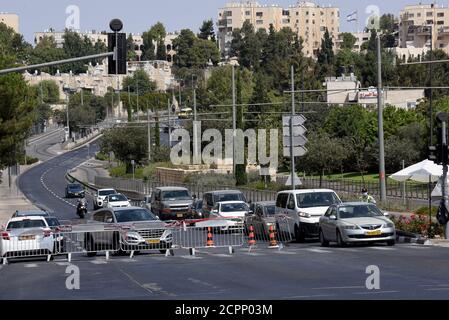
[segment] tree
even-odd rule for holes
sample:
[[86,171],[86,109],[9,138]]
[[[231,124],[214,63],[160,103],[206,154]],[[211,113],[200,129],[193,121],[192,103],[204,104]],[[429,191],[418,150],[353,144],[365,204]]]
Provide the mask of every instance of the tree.
[[[39,43],[31,52],[28,61],[29,64],[37,64],[65,59],[66,55],[62,48],[58,48],[55,41],[53,37],[49,37],[45,36]],[[58,66],[51,66],[53,67],[41,68],[39,72],[44,72],[52,74],[55,74],[60,67]]]
[[15,62],[20,63],[25,63],[28,59],[29,54],[32,49],[32,46],[24,40],[23,36],[17,33],[11,28],[0,22],[0,55],[9,55],[14,56]]
[[318,68],[319,78],[323,80],[325,76],[331,76],[333,73],[333,68],[335,60],[334,59],[333,42],[328,30],[326,29],[324,36],[322,40],[321,47],[318,52],[317,57],[318,65],[317,63]]
[[128,61],[134,61],[137,59],[137,55],[135,49],[135,45],[134,40],[132,34],[128,34],[130,35],[127,38],[127,55]]
[[142,37],[143,43],[143,47],[141,59],[143,61],[150,61],[155,59],[155,52],[154,39],[154,35],[149,31],[145,31],[147,32],[143,32]]
[[128,76],[123,79],[123,83],[122,85],[125,91],[129,88],[129,92],[135,93],[141,96],[153,91],[156,90],[156,85],[154,81],[151,81],[149,77],[145,71],[140,69],[135,72],[131,77]]
[[216,41],[215,33],[214,28],[214,24],[212,19],[208,20],[205,20],[200,28],[200,33],[198,34],[198,38],[205,40],[209,40],[215,43]]
[[357,40],[357,38],[351,33],[346,32],[341,34],[342,40],[342,42],[340,46],[340,49],[343,50],[347,49],[352,50]]
[[38,85],[32,87],[33,91],[34,91],[36,96],[41,103],[48,103],[52,104],[57,103],[60,101],[59,91],[59,87],[58,86],[54,81],[50,80],[44,80],[37,84]]
[[138,164],[142,164],[147,157],[147,133],[145,128],[115,128],[109,130],[104,133],[101,144],[101,150],[105,153],[113,152],[116,158],[120,161],[126,164],[126,173],[132,173],[132,166],[131,161],[133,160]]
[[322,178],[326,172],[331,172],[334,170],[340,170],[347,153],[346,146],[343,139],[339,138],[333,138],[326,132],[322,130],[318,132],[313,132],[308,135],[309,144],[307,144],[308,152],[300,163],[302,167],[310,172],[320,173],[320,188],[322,185]]
[[220,58],[220,55],[218,49],[215,44],[210,41],[197,38],[191,30],[187,29],[183,29],[178,37],[173,40],[173,49],[177,52],[174,58],[175,65],[179,68],[205,68],[208,64],[211,60],[213,64],[217,64]]

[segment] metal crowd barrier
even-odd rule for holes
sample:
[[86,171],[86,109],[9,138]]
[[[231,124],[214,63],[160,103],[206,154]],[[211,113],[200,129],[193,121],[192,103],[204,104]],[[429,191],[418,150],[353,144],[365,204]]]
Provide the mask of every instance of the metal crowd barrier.
[[195,253],[195,249],[214,248],[229,248],[229,254],[234,252],[234,247],[241,247],[244,243],[244,222],[240,219],[229,219],[225,220],[221,219],[209,219],[190,223],[190,225],[184,222],[176,227],[176,232],[174,232],[174,242],[178,248],[188,249],[193,256]]
[[245,222],[245,233],[246,239],[245,243],[249,248],[261,243],[270,248],[283,248],[285,244],[292,242],[293,238],[292,234],[290,231],[290,226],[287,219],[283,217],[261,218],[252,219],[256,216],[250,216]]

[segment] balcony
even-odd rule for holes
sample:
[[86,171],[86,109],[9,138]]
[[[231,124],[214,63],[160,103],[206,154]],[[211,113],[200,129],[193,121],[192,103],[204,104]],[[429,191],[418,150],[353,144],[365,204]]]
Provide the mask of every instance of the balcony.
[[438,29],[438,33],[442,35],[449,35],[449,26],[443,26]]
[[422,36],[426,36],[430,35],[432,28],[427,26],[417,26],[415,29],[415,35]]

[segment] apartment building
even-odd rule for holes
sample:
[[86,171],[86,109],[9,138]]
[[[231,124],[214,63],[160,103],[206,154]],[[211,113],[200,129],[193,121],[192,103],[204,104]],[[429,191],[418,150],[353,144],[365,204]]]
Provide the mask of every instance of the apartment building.
[[[53,37],[56,43],[57,47],[62,48],[64,41],[64,35],[65,31],[57,31],[51,28],[40,32],[36,32],[35,35],[34,41],[36,45],[40,43],[44,37]],[[104,43],[106,46],[108,43],[108,36],[106,31],[99,32],[95,30],[84,31],[86,32],[77,31],[81,37],[87,37],[93,44],[99,41]],[[176,32],[172,33],[167,33],[164,43],[165,43],[167,53],[167,57],[166,61],[171,64],[173,60],[173,57],[176,53],[173,49],[172,43],[174,39],[178,37],[179,33]],[[141,61],[142,54],[144,49],[142,35],[139,33],[131,33],[130,35],[132,36],[134,45],[134,50],[137,57],[137,61]],[[155,50],[157,43],[155,43]]]
[[259,4],[256,0],[227,3],[223,8],[219,9],[217,26],[219,47],[224,56],[228,56],[229,51],[232,38],[232,31],[237,28],[241,28],[244,22],[248,21],[252,23],[256,30],[263,29],[268,32],[271,24],[278,31],[284,27],[289,27],[301,37],[304,41],[304,54],[308,56],[315,56],[321,44],[321,40],[327,28],[334,40],[338,37],[340,25],[339,22],[340,13],[338,8],[332,7],[321,7],[311,2],[306,2],[300,1],[286,9],[276,5]]
[[407,5],[400,13],[399,36],[399,48],[407,48],[415,53],[422,50],[413,50],[416,49],[431,48],[444,50],[447,53],[449,53],[449,7],[445,7],[441,5],[431,4]]
[[2,12],[0,12],[0,23],[4,23],[5,24],[9,27],[13,29],[16,33],[19,33],[19,17],[17,14]]

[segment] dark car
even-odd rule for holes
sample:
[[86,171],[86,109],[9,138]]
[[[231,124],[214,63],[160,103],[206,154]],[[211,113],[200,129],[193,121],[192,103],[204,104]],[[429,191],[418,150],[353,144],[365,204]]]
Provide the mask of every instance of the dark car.
[[202,212],[203,200],[198,200],[198,199],[193,202],[189,209],[189,213],[192,218],[202,218],[203,216]]
[[68,184],[66,187],[66,189],[65,194],[66,198],[84,198],[85,196],[85,191],[82,185],[78,184]]

